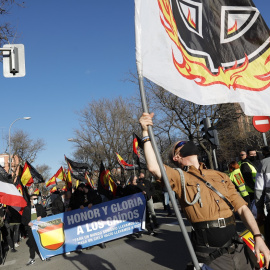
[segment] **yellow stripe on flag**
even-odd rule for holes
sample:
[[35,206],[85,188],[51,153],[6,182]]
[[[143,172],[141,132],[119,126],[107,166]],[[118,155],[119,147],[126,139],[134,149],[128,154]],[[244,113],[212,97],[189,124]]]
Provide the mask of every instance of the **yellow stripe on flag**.
[[21,180],[21,181],[24,186],[27,184],[32,177],[31,173],[30,172],[29,168],[28,166],[22,175]]

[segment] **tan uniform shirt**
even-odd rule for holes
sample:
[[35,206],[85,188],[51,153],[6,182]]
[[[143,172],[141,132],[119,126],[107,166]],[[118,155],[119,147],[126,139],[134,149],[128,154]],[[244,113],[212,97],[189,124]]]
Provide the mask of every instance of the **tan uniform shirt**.
[[[193,175],[189,174],[188,172],[184,172],[185,179],[186,195],[187,201],[192,202],[197,194],[197,185],[199,185],[201,192],[201,196],[202,208],[199,202],[195,203],[194,205],[190,206],[185,202],[181,186],[180,174],[177,170],[165,165],[166,172],[172,189],[177,194],[181,206],[190,222],[194,223],[199,222],[212,220],[216,220],[219,218],[226,218],[231,216],[232,212],[226,202],[213,191],[206,186],[203,182]],[[207,169],[204,164],[200,164],[199,170],[192,166],[189,167],[189,171],[199,176],[208,182],[220,192],[225,197],[226,197],[233,206],[236,211],[242,206],[247,204],[237,192],[229,177],[225,174],[218,171]]]

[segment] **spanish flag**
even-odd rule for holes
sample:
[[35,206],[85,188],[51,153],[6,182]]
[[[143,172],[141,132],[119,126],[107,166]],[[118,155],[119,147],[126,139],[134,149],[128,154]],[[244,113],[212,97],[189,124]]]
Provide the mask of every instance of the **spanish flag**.
[[94,189],[94,185],[93,181],[89,176],[87,171],[85,174],[85,179],[87,180],[87,184],[93,189]]
[[61,219],[60,218],[58,219],[52,220],[45,223],[45,222],[38,225],[38,229],[37,231],[39,235],[40,238],[40,242],[43,248],[50,250],[56,250],[60,248],[64,243],[65,241],[65,237],[63,227],[63,223]]
[[24,166],[23,172],[22,174],[21,181],[24,186],[31,186],[34,181],[33,180],[31,173],[30,174],[30,169],[27,162],[26,162]]
[[55,193],[53,192],[57,191],[57,187],[55,185],[50,191],[50,193]]
[[19,170],[16,180],[14,184],[19,191],[22,195],[25,200],[26,200],[27,204],[30,200],[28,192],[27,187],[23,186],[22,181],[21,183],[21,178],[23,170],[23,167],[21,166],[20,165]]
[[56,173],[55,176],[56,178],[61,180],[64,181],[66,180],[66,176],[63,168],[62,165]]
[[115,196],[117,188],[117,186],[113,179],[112,178],[109,170],[106,170],[103,164],[101,161],[100,170],[98,185],[98,189],[99,193],[105,195],[109,200],[112,195]]
[[66,180],[66,182],[68,189],[71,189],[72,187],[72,181],[70,169],[68,169]]
[[135,166],[131,165],[133,164],[129,164],[123,160],[123,159],[116,151],[116,155],[118,162],[122,168],[126,170],[130,170],[134,169]]
[[138,164],[139,168],[142,169],[147,169],[144,153],[143,147],[143,143],[142,143],[140,138],[134,132],[133,134],[133,158],[135,162],[135,164]]
[[56,180],[55,176],[51,177],[46,183],[46,187],[49,187],[51,185],[56,185]]
[[32,183],[38,184],[39,183],[43,183],[44,181],[43,177],[39,174],[33,166],[27,161],[26,160],[24,167],[21,178],[21,181],[24,186],[31,186]]
[[36,188],[33,193],[33,194],[38,195],[40,194],[40,190],[37,188]]
[[22,195],[23,195],[23,191],[21,183],[20,185],[19,183],[16,187],[20,193]]

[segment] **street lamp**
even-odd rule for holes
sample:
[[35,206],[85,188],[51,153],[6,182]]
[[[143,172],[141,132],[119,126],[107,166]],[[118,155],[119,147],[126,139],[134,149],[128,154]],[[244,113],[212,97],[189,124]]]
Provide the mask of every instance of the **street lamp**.
[[17,121],[22,119],[27,120],[31,119],[31,117],[22,117],[24,118],[19,118],[13,121],[9,128],[9,171],[10,175],[12,173],[11,166],[11,152],[10,148],[11,144],[11,133],[10,133],[12,125]]

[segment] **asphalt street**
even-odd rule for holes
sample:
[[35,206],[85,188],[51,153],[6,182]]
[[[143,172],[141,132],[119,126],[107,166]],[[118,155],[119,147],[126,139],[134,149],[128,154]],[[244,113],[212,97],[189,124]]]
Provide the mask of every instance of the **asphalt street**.
[[[101,270],[136,270],[153,269],[157,270],[172,269],[184,270],[187,262],[191,261],[190,256],[176,217],[166,217],[166,213],[163,209],[162,204],[155,204],[158,221],[160,225],[157,236],[144,235],[140,238],[131,235],[106,243],[107,248],[103,249],[96,245],[90,250],[83,249],[82,252],[72,252],[68,255],[60,255],[52,257],[50,261],[42,261],[36,254],[36,263],[29,266],[25,266],[29,259],[29,250],[26,244],[27,239],[23,239],[15,253],[8,252],[6,260],[4,265],[0,265],[0,268],[4,270],[31,269],[47,270],[74,269],[82,270],[86,269]],[[191,229],[187,220],[183,217],[188,233]]]

